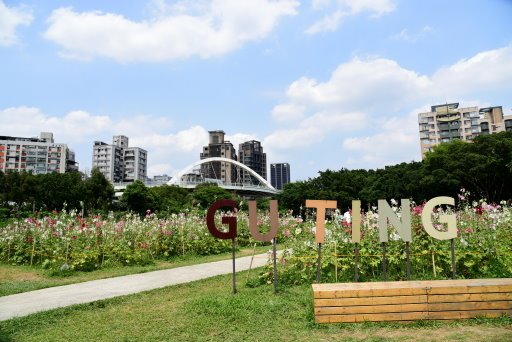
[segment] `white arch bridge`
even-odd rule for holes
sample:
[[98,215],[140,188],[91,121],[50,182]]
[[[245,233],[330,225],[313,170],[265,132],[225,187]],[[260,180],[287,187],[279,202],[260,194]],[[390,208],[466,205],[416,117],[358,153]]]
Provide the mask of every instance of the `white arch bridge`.
[[[222,157],[212,157],[201,160],[189,165],[173,176],[169,182],[163,183],[146,182],[146,186],[156,186],[164,184],[179,186],[183,188],[194,189],[198,184],[210,183],[214,183],[225,189],[249,195],[270,195],[279,193],[281,191],[276,189],[265,179],[246,165],[234,160]],[[120,196],[129,183],[119,183],[114,184],[116,196]]]

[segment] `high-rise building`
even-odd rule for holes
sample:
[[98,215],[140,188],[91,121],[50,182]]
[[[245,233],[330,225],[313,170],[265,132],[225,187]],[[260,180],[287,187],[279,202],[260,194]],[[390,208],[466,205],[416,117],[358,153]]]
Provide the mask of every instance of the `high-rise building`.
[[97,168],[111,183],[128,182],[132,182],[135,180],[140,180],[145,181],[147,176],[147,151],[138,147],[129,147],[129,138],[123,135],[113,136],[113,142],[111,145],[100,141],[95,141],[93,148],[93,156],[92,167]]
[[422,157],[424,157],[426,152],[431,151],[433,147],[443,142],[448,142],[454,139],[459,139],[467,141],[471,141],[477,136],[481,134],[491,134],[499,132],[512,130],[512,116],[504,116],[501,106],[479,108],[475,106],[462,108],[459,108],[459,103],[452,103],[448,104],[431,106],[431,112],[419,113],[418,116],[419,128]]
[[290,165],[287,163],[272,163],[270,166],[271,181],[271,185],[275,188],[279,190],[283,189],[285,184],[290,183]]
[[[267,172],[266,153],[263,152],[263,148],[259,141],[252,140],[239,144],[238,159],[239,162],[247,166],[253,170],[265,179],[267,179]],[[247,184],[256,184],[260,182],[248,172],[244,170],[241,175],[242,179],[242,183]]]
[[6,172],[7,171],[26,171],[35,174],[43,174],[55,172],[60,173],[78,171],[78,166],[75,160],[75,153],[69,149],[66,144],[59,143],[55,143],[53,137],[53,133],[45,132],[41,132],[40,137],[28,138],[22,137],[0,136],[0,171]]
[[[237,160],[236,151],[231,142],[224,140],[225,136],[225,132],[221,130],[209,131],[209,145],[203,147],[203,151],[200,155],[200,159],[204,159],[214,157],[223,157],[228,159]],[[236,178],[236,171],[234,165],[228,162],[223,162],[218,161],[201,165],[201,173],[205,179],[211,179],[220,180],[226,184],[234,182]]]
[[141,148],[137,147],[128,147],[123,150],[124,168],[124,182],[132,182],[137,179],[145,181],[147,177],[147,151]]

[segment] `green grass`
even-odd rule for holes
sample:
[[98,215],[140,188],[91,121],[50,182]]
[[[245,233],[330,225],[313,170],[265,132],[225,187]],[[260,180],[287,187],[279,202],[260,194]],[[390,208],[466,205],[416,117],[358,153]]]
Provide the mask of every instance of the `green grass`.
[[476,319],[452,322],[419,322],[410,324],[380,323],[317,325],[313,323],[313,312],[310,286],[298,286],[282,289],[278,295],[274,295],[271,286],[248,288],[243,286],[247,275],[244,271],[239,277],[239,292],[235,295],[231,294],[231,278],[228,274],[200,281],[97,302],[49,311],[0,323],[0,341],[273,341],[485,341],[512,341],[512,319],[508,317],[496,319]]
[[[126,266],[101,269],[89,272],[50,272],[41,268],[41,266],[29,266],[0,264],[0,296],[4,296],[19,293],[50,287],[82,282],[131,274],[147,272],[215,261],[223,260],[231,258],[231,253],[223,253],[223,254],[204,256],[187,256],[174,258],[172,261],[156,261],[153,265],[141,266]],[[237,257],[253,255],[253,248],[245,248],[236,252]],[[255,253],[257,254],[266,252],[271,246],[257,246]]]

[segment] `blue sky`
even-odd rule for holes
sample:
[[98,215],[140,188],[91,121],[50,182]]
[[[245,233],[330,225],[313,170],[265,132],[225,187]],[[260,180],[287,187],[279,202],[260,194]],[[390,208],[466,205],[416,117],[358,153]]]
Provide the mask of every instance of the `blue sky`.
[[269,162],[289,162],[293,180],[316,177],[318,170],[348,168],[374,168],[421,159],[416,114],[436,104],[458,102],[463,106],[502,105],[506,116],[512,114],[512,0],[401,1],[397,0],[225,0],[167,1],[163,0],[69,1],[0,1],[0,135],[37,136],[40,131],[52,131],[57,142],[67,143],[76,153],[81,170],[90,170],[93,141],[110,142],[114,134],[130,136],[130,145],[146,148],[149,153],[149,176],[165,173],[171,175],[199,159],[199,154],[208,140],[208,130],[224,130],[234,145],[252,139],[261,140]]

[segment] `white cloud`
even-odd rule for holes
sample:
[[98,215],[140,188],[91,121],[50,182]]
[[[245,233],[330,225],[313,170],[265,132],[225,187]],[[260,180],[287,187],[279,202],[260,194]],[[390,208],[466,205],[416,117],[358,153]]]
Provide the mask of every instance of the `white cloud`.
[[395,7],[394,1],[390,0],[312,0],[312,6],[314,10],[327,10],[329,13],[309,27],[305,32],[309,34],[315,34],[320,32],[333,31],[337,30],[341,22],[344,17],[356,15],[365,12],[369,12],[371,17],[377,17],[394,11]]
[[417,129],[417,114],[427,108],[422,108],[413,111],[408,115],[404,117],[392,117],[383,122],[381,128],[377,134],[366,136],[350,137],[343,140],[342,147],[347,151],[350,156],[347,161],[348,166],[364,167],[368,168],[381,167],[402,162],[408,162],[412,160],[418,160],[420,156],[420,151],[418,134]]
[[432,92],[436,95],[450,94],[454,98],[468,95],[477,96],[481,93],[482,89],[488,90],[504,90],[509,89],[512,91],[512,59],[512,45],[502,48],[481,52],[470,58],[461,60],[454,64],[448,67],[442,68],[433,74],[432,79],[434,86]]
[[249,141],[253,140],[260,141],[260,140],[256,134],[250,133],[252,134],[242,133],[236,133],[234,134],[226,134],[225,139],[226,140],[231,142],[235,148],[236,149],[238,150],[239,144]]
[[347,110],[358,110],[375,106],[376,104],[380,107],[390,104],[403,103],[410,99],[412,94],[424,91],[430,84],[428,77],[419,75],[413,71],[402,68],[396,61],[380,58],[364,60],[355,57],[352,61],[342,64],[336,68],[328,81],[322,83],[310,78],[303,77],[294,82],[289,86],[286,94],[289,99],[295,103],[307,104],[313,106],[334,106],[341,107]]
[[45,114],[39,108],[21,106],[0,110],[0,119],[2,123],[0,130],[0,135],[31,137],[37,137],[40,132],[53,132],[56,143],[65,143],[76,152],[76,157],[79,162],[81,170],[90,169],[91,165],[93,141],[99,140],[110,144],[113,135],[125,135],[129,137],[129,145],[143,148],[148,151],[148,174],[152,175],[166,173],[171,175],[192,162],[198,160],[202,146],[208,144],[208,133],[202,126],[195,126],[172,133],[163,133],[169,131],[171,124],[167,118],[144,115],[138,116],[128,119],[114,119],[108,116],[93,115],[85,111],[73,111],[61,116],[56,116]]
[[428,25],[423,27],[420,31],[416,33],[412,33],[406,28],[402,29],[399,33],[392,36],[391,37],[392,39],[406,41],[404,42],[409,42],[413,43],[424,37],[429,33],[433,31],[434,30]]
[[198,7],[188,0],[171,6],[162,1],[154,2],[156,10],[159,14],[150,20],[140,21],[133,21],[118,14],[95,11],[79,13],[70,8],[55,9],[49,19],[49,27],[43,36],[63,47],[62,55],[70,58],[89,59],[96,57],[106,57],[122,62],[133,62],[138,61],[151,62],[187,58],[193,56],[208,58],[229,53],[248,42],[261,40],[270,34],[282,17],[296,14],[297,0],[280,0],[276,1],[266,0],[213,0]]
[[272,115],[273,119],[277,122],[284,123],[288,123],[295,122],[303,118],[306,107],[304,106],[291,103],[286,104],[281,104],[274,107],[272,111]]
[[272,146],[272,150],[282,150],[295,149],[299,147],[305,147],[320,143],[327,136],[333,133],[345,133],[351,129],[360,129],[365,125],[366,117],[364,113],[356,112],[349,112],[349,113],[330,111],[327,110],[318,112],[302,120],[297,127],[288,129],[281,129],[274,132],[269,135],[264,139],[263,146]]
[[85,140],[109,130],[112,124],[112,120],[106,116],[95,116],[83,111],[72,111],[61,117],[48,115],[41,112],[39,108],[21,106],[23,107],[12,107],[0,111],[0,119],[2,123],[1,129],[4,135],[25,136],[31,137],[45,131],[54,133],[54,138],[59,142],[68,141],[83,142]]
[[16,28],[21,25],[30,25],[33,19],[30,9],[25,6],[11,7],[7,7],[2,0],[0,0],[0,46],[8,46],[17,43]]
[[[431,75],[421,75],[414,71],[403,68],[395,61],[383,58],[354,59],[337,67],[326,81],[321,81],[307,77],[301,77],[291,83],[285,91],[282,103],[275,105],[270,115],[275,119],[279,119],[279,113],[294,113],[293,108],[300,108],[302,119],[290,124],[286,129],[278,129],[267,136],[264,140],[264,147],[271,146],[273,152],[281,153],[285,151],[289,155],[293,155],[306,148],[318,147],[322,141],[339,141],[339,146],[333,147],[348,165],[354,167],[379,167],[404,161],[416,160],[420,158],[417,113],[428,110],[431,105],[448,102],[459,102],[465,106],[488,103],[487,99],[481,97],[487,90],[498,91],[505,94],[512,92],[512,45],[503,48],[482,52],[438,70]],[[409,108],[416,108],[412,113]],[[302,158],[297,154],[297,161]]]

